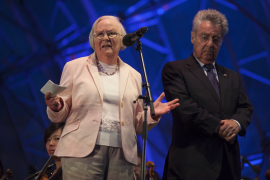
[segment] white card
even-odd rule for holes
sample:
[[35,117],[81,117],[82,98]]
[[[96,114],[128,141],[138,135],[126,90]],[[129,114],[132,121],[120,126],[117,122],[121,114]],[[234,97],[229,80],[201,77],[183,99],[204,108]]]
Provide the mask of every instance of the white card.
[[51,97],[55,97],[58,94],[64,91],[67,87],[58,85],[53,83],[50,79],[41,89],[40,91],[45,95],[48,91],[49,92],[51,93]]

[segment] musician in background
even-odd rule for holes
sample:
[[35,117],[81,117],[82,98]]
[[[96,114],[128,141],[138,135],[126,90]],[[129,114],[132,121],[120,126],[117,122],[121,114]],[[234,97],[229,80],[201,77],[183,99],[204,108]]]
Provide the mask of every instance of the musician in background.
[[[63,128],[64,128],[65,122],[60,122],[62,123],[52,123],[46,130],[44,134],[44,141],[48,155],[51,157],[53,155],[58,144],[59,139],[60,139]],[[45,174],[49,180],[62,180],[62,173],[61,162],[61,158],[56,157],[54,158],[55,162],[55,165],[48,168]],[[31,175],[32,177],[29,176],[29,177],[25,179],[30,180],[35,180],[35,179],[38,174],[34,174],[36,175]]]
[[[44,142],[46,146],[47,153],[48,153],[50,157],[53,155],[58,144],[59,139],[60,139],[63,128],[64,128],[65,122],[60,122],[62,123],[52,123],[46,130],[44,136]],[[52,180],[58,180],[62,179],[62,173],[61,162],[61,158],[57,157],[54,158],[55,161],[56,169],[55,169],[47,174],[49,179]]]

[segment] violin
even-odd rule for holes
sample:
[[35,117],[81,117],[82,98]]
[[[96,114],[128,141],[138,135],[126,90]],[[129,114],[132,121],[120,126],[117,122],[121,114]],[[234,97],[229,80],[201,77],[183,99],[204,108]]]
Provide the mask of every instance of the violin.
[[[24,180],[27,180],[32,179],[32,178],[37,176],[40,172],[40,171],[37,172],[31,175]],[[52,164],[47,167],[47,170],[52,167],[55,166],[55,163]],[[48,178],[46,174],[45,173],[44,171],[43,176],[44,176]],[[1,179],[0,178],[0,180],[1,180]]]
[[148,161],[146,164],[146,167],[150,168],[149,169],[149,180],[153,180],[154,178],[154,173],[155,165],[152,161]]
[[46,163],[42,169],[39,173],[37,177],[36,176],[35,180],[48,180],[48,177],[45,173],[45,172],[47,169],[49,165],[54,158],[56,156],[52,155]]
[[41,180],[49,180],[47,175],[44,173],[43,173],[40,179]]
[[12,173],[13,175],[12,170],[8,169],[7,170],[6,175],[2,176],[0,179],[1,180],[9,180],[7,179],[12,178]]

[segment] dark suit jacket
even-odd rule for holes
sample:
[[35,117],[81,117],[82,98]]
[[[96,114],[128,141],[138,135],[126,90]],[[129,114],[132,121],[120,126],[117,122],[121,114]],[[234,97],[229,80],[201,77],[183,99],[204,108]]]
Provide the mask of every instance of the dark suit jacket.
[[234,119],[238,121],[242,128],[238,135],[245,136],[247,127],[250,124],[253,108],[243,90],[239,74],[216,63],[215,65],[217,70],[219,82],[221,99],[220,100],[211,83],[192,54],[188,59],[169,62],[164,66],[162,74],[162,80],[167,100],[168,102],[178,97],[180,105],[172,111],[173,120],[172,141],[166,161],[163,179],[192,180],[215,180],[219,175],[223,157],[227,157],[233,177],[239,180],[241,175],[240,162],[240,154],[237,137],[233,145],[228,142],[221,138],[214,132],[220,121],[226,119]]

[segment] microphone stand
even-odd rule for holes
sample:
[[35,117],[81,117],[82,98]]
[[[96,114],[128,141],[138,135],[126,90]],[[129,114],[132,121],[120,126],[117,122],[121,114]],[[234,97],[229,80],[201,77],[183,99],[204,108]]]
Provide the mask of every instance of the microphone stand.
[[253,165],[248,161],[246,157],[240,156],[241,161],[242,159],[241,166],[241,171],[244,167],[245,162],[246,163],[251,167],[252,171],[256,173],[257,175],[261,172],[261,168],[259,166],[255,165]]
[[141,180],[145,180],[146,161],[146,145],[148,129],[147,123],[147,119],[148,103],[150,106],[151,116],[155,116],[155,113],[153,104],[153,100],[150,89],[150,85],[148,82],[148,80],[145,67],[142,51],[142,44],[139,38],[137,41],[137,45],[135,48],[136,51],[139,51],[141,61],[142,65],[143,72],[145,83],[142,83],[142,87],[144,87],[146,91],[146,93],[144,97],[141,95],[137,98],[139,99],[143,99],[144,101],[143,110],[144,108],[144,118],[142,136],[143,142],[142,161],[142,167],[141,176]]

